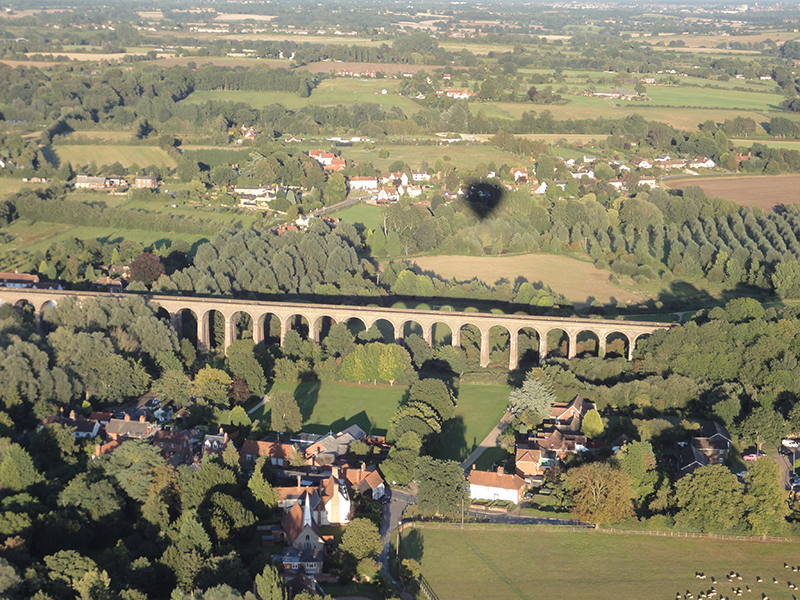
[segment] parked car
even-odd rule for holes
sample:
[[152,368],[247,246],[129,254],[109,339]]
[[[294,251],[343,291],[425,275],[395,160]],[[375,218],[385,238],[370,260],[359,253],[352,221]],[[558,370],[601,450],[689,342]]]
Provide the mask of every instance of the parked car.
[[779,454],[785,456],[792,456],[794,451],[791,449],[786,447],[783,447],[779,448]]
[[743,459],[749,461],[754,461],[761,457],[765,456],[766,455],[763,451],[758,453],[754,453],[743,456]]
[[787,448],[795,449],[800,447],[800,442],[797,441],[793,439],[788,439],[788,438],[782,440],[782,445]]

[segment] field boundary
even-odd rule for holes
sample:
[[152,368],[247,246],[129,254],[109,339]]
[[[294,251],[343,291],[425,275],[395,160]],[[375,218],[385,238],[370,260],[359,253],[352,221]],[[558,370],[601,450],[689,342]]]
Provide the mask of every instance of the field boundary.
[[659,537],[678,537],[702,539],[767,543],[800,543],[797,538],[765,536],[742,536],[708,533],[672,531],[656,531],[632,530],[609,528],[587,525],[583,527],[572,525],[516,524],[488,523],[446,523],[418,522],[414,521],[403,524],[402,530],[407,528],[432,529],[468,529],[501,530],[528,528],[558,532],[562,531],[579,532],[595,532],[600,533],[644,535]]

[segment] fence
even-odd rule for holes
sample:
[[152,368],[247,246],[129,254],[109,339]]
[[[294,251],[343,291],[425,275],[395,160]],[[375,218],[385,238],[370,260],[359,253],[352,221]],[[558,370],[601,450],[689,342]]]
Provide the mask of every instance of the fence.
[[589,525],[584,526],[507,523],[465,523],[463,526],[459,523],[421,522],[410,522],[404,525],[412,528],[445,529],[458,529],[462,528],[492,530],[504,530],[526,528],[534,528],[538,530],[553,531],[590,532],[617,534],[646,535],[660,537],[677,537],[733,541],[742,541],[767,543],[782,542],[800,542],[797,538],[761,536],[738,536],[708,533],[701,533],[670,531],[651,531],[593,527]]
[[424,576],[425,575],[420,574],[419,579],[420,588],[424,595],[426,596],[427,600],[439,600],[438,596],[433,589],[430,584]]

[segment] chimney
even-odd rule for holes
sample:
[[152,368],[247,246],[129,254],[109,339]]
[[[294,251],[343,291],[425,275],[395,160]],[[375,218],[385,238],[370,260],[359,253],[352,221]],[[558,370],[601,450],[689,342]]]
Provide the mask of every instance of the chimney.
[[223,445],[227,444],[228,440],[228,436],[226,432],[224,432],[223,435]]
[[339,472],[338,473],[338,468],[336,465],[332,465],[331,468],[331,476],[335,478],[338,478]]
[[301,486],[301,475],[298,474],[296,477],[297,483],[297,488],[300,488]]
[[63,417],[64,409],[62,406],[59,410],[60,413]]
[[76,419],[76,415],[74,410],[71,410],[69,416],[69,417],[71,420],[75,420]]
[[145,415],[143,412],[139,417],[139,422],[145,422]]
[[366,466],[364,462],[361,462],[360,470],[363,472],[366,470]]
[[504,469],[502,466],[498,466],[497,468],[497,472],[498,476],[502,476],[504,473]]
[[130,421],[130,415],[126,413],[124,417],[125,422]]
[[477,464],[473,463],[471,468],[472,468],[473,471],[476,470],[476,465]]

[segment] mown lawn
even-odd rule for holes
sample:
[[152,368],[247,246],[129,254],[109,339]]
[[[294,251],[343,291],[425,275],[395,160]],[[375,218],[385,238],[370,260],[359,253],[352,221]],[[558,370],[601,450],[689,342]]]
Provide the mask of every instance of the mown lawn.
[[[274,384],[269,392],[288,391],[294,394],[304,418],[304,429],[310,432],[323,433],[340,431],[353,424],[357,424],[368,433],[383,435],[388,431],[391,419],[406,394],[406,387],[400,386],[319,382],[305,382],[298,384]],[[498,385],[476,385],[462,384],[459,389],[458,404],[455,417],[445,425],[438,456],[461,461],[479,444],[497,423],[505,409],[510,387]],[[268,410],[261,409],[252,415],[253,419],[268,418]]]
[[[685,594],[689,589],[697,599],[700,592],[711,588],[711,576],[716,577],[719,597],[732,597],[734,593],[724,576],[732,571],[739,572],[744,580],[735,582],[737,587],[751,586],[754,600],[766,595],[775,600],[789,600],[793,597],[786,578],[795,583],[800,580],[799,574],[783,569],[783,563],[796,564],[800,555],[797,543],[740,542],[573,531],[555,531],[522,526],[500,531],[480,529],[446,530],[427,529],[407,531],[400,546],[403,557],[421,559],[423,574],[441,600],[455,600],[467,597],[485,600],[536,599],[557,597],[563,600],[584,600],[590,597],[596,600],[673,600],[677,593]],[[694,578],[697,571],[706,573],[705,581]],[[756,583],[756,575],[762,577],[764,583]],[[779,585],[773,585],[772,577],[779,579]]]
[[375,205],[360,203],[330,214],[332,216],[353,224],[358,228],[377,229],[382,222],[382,217],[383,209]]

